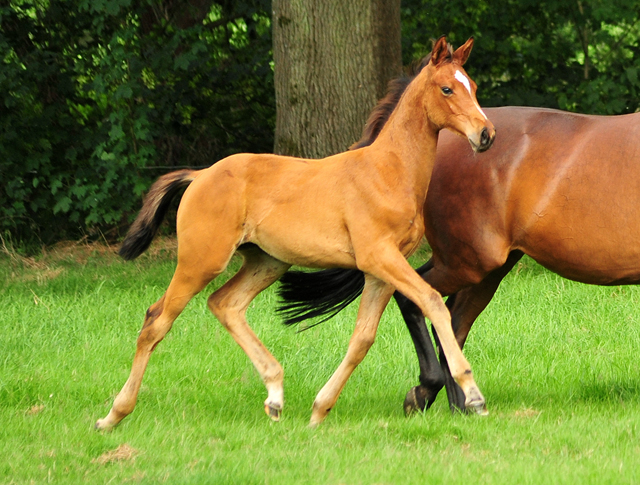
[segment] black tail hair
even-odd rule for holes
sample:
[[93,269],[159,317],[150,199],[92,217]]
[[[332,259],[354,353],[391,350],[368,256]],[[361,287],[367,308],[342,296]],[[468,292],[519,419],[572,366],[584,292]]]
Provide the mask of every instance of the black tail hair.
[[281,301],[278,305],[277,312],[282,316],[284,325],[294,325],[308,319],[321,316],[325,317],[321,321],[302,329],[310,328],[331,318],[342,310],[352,302],[362,293],[365,281],[363,273],[359,270],[341,269],[330,269],[314,272],[288,271],[279,281],[278,295]]

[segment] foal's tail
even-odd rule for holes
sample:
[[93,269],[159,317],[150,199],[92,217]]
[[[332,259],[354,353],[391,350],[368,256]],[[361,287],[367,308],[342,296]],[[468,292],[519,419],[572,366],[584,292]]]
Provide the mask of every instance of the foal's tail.
[[159,178],[152,186],[144,201],[143,206],[138,216],[130,228],[118,253],[125,259],[130,260],[135,259],[147,249],[156,234],[172,200],[179,190],[189,185],[197,176],[198,171],[190,170],[180,170],[165,175]]

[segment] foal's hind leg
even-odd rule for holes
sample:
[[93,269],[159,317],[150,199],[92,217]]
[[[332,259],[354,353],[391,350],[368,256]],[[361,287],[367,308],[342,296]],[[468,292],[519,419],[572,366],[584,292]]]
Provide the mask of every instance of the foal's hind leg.
[[168,288],[163,297],[151,306],[147,311],[142,329],[137,340],[137,347],[129,378],[116,398],[108,415],[103,419],[97,420],[96,429],[108,430],[115,426],[134,409],[144,373],[152,352],[157,345],[171,328],[173,323],[194,295],[203,289],[213,276],[204,278],[199,274],[188,273],[183,271],[179,263],[176,271]]
[[245,317],[246,311],[250,303],[258,294],[277,280],[289,269],[290,265],[274,258],[256,247],[240,251],[245,258],[243,266],[235,276],[209,297],[208,304],[209,308],[245,352],[254,365],[266,386],[268,392],[268,396],[264,404],[266,413],[275,421],[279,420],[284,403],[283,392],[283,371],[281,366],[258,338],[249,326]]

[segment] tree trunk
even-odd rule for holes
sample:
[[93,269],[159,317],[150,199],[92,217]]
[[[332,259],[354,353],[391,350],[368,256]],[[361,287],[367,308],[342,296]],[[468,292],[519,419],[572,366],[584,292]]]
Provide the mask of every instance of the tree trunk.
[[273,43],[275,70],[276,110],[275,153],[310,158],[319,158],[344,151],[359,138],[369,113],[385,92],[388,81],[401,73],[400,0],[273,0]]

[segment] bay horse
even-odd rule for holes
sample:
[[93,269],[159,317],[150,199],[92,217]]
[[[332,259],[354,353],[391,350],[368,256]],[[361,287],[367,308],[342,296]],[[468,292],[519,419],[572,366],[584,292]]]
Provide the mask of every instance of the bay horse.
[[382,312],[396,289],[413,299],[433,323],[451,366],[452,374],[466,394],[465,406],[484,411],[484,400],[453,334],[449,314],[440,295],[417,275],[405,258],[417,248],[425,231],[422,211],[431,174],[439,131],[445,127],[464,137],[478,153],[490,148],[496,130],[478,105],[475,95],[476,87],[462,68],[473,47],[472,37],[455,52],[443,36],[435,42],[429,63],[409,85],[372,145],[319,160],[261,154],[236,154],[200,171],[184,170],[163,175],[150,189],[142,209],[123,241],[120,253],[125,259],[134,259],[149,246],[173,197],[185,186],[177,214],[178,261],[175,273],[164,295],[147,310],[129,377],[106,417],[97,421],[97,429],[111,429],[134,410],[144,372],[152,352],[190,300],[225,269],[236,251],[245,259],[239,272],[208,298],[208,307],[246,353],[261,376],[269,395],[264,403],[266,414],[278,421],[284,404],[282,367],[252,331],[244,315],[251,301],[295,264],[315,268],[339,267],[360,269],[365,275],[361,306],[345,359],[314,400],[310,425],[315,426],[325,419],[355,367],[362,361],[373,342]]
[[[617,116],[592,116],[547,109],[520,107],[486,108],[500,135],[490,152],[475,155],[458,138],[443,132],[439,140],[435,162],[424,208],[425,234],[433,252],[432,258],[416,271],[439,293],[446,297],[457,341],[462,348],[472,325],[491,300],[500,283],[525,253],[548,269],[568,279],[595,285],[640,284],[640,113]],[[290,272],[281,279],[282,310],[288,323],[296,323],[310,317],[337,313],[360,294],[363,278],[357,271],[340,269],[312,273]],[[411,301],[397,292],[395,296],[414,343],[420,367],[420,385],[408,391],[404,404],[406,413],[429,408],[445,384],[452,411],[465,409],[464,396],[452,378],[445,356],[441,351],[439,364],[421,314]],[[356,146],[365,146],[373,141],[409,80],[397,80],[372,114],[361,141]]]

